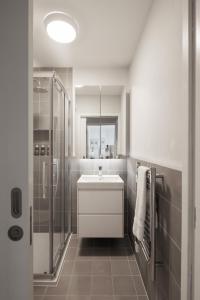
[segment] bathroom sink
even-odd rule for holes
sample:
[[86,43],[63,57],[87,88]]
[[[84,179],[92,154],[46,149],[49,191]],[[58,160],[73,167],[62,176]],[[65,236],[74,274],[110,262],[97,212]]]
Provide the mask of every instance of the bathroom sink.
[[124,235],[124,183],[119,175],[104,175],[100,176],[96,175],[82,175],[77,182],[77,221],[78,226],[77,230],[79,237],[88,238],[122,238]]
[[77,183],[77,187],[80,188],[86,189],[91,188],[97,189],[100,188],[107,188],[105,189],[112,188],[121,188],[124,186],[124,182],[119,175],[104,175],[100,176],[96,175],[82,175],[79,179]]

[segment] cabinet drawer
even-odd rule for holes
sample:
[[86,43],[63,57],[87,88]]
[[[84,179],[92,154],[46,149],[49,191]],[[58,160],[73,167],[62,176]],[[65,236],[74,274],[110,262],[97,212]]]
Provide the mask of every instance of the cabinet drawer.
[[98,214],[104,214],[104,213],[108,214],[112,214],[116,213],[121,214],[123,213],[123,190],[78,190],[78,213],[81,214],[87,214],[91,213]]
[[122,237],[124,236],[123,215],[78,215],[78,233],[80,237],[95,237],[104,238],[102,237],[113,238]]

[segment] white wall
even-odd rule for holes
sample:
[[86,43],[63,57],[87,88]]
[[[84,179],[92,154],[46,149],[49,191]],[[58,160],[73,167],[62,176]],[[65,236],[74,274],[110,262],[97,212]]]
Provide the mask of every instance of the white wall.
[[178,169],[182,169],[182,149],[184,141],[184,133],[182,132],[183,118],[183,106],[181,94],[181,75],[182,52],[181,48],[182,44],[181,11],[181,0],[154,0],[149,16],[130,69],[131,108],[131,132],[130,155],[136,158],[139,158],[173,168]]
[[74,85],[89,85],[87,86],[95,85],[100,86],[109,85],[114,86],[121,85],[119,86],[124,85],[126,86],[128,81],[128,68],[78,68],[74,68],[73,73]]

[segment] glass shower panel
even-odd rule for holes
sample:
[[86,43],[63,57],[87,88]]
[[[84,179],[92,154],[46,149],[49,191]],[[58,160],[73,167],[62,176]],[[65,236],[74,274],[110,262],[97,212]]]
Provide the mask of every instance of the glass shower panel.
[[52,169],[53,197],[52,201],[53,211],[53,267],[55,268],[60,258],[60,254],[64,246],[64,205],[65,189],[64,185],[65,165],[65,147],[64,124],[65,101],[64,94],[58,83],[54,79],[53,84],[53,105],[52,110],[53,116],[52,120],[53,122],[53,126],[52,157]]
[[34,212],[33,217],[33,230],[34,232],[33,237],[34,241],[33,245],[34,263],[34,274],[45,274],[50,272],[49,265],[50,256],[49,251],[50,244],[49,235],[49,229],[50,221],[49,217],[50,211],[49,205],[50,197],[49,189],[50,185],[49,177],[50,159],[49,145],[50,141],[49,137],[50,121],[50,110],[51,88],[51,78],[34,78],[33,85],[33,109],[34,113],[33,118],[33,143],[34,147],[33,152],[34,182],[33,205]]
[[70,115],[69,100],[65,90],[54,72],[51,77],[40,77],[41,73],[33,79],[34,83],[33,87],[34,95],[33,100],[34,114],[33,118],[34,128],[33,134],[34,138],[34,147],[33,151],[34,155],[34,203],[33,226],[34,232],[33,237],[34,241],[33,245],[34,263],[34,279],[52,279],[56,273],[63,254],[66,243],[70,234],[71,226],[71,204],[69,167],[70,163],[69,147],[70,133],[68,119]]

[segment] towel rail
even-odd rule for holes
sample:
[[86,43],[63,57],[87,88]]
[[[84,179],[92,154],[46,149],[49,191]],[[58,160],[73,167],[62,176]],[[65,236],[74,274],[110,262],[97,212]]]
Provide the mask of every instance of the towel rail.
[[[155,191],[156,185],[156,180],[159,179],[164,180],[164,176],[162,174],[158,174],[156,173],[156,169],[155,167],[151,167],[147,172],[146,179],[147,188],[149,192],[149,202],[147,206],[144,231],[144,236],[143,241],[137,241],[141,248],[143,252],[144,256],[146,260],[149,264],[150,265],[151,279],[153,281],[155,280],[155,276],[156,256],[156,217],[157,219],[156,212],[156,195]],[[137,163],[137,169],[140,165],[140,163]]]

